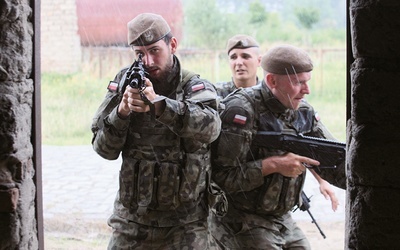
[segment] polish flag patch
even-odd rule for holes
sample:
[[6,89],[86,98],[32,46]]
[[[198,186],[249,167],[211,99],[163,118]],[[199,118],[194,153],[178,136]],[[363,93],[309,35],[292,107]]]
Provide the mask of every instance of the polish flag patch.
[[110,82],[107,88],[109,91],[116,92],[118,88],[118,83],[116,82],[110,81]]
[[233,122],[237,124],[244,125],[246,124],[247,118],[247,117],[237,114],[234,117]]
[[315,116],[316,121],[320,121],[320,117],[317,111],[314,116]]
[[192,87],[192,91],[195,92],[201,90],[205,88],[204,83],[199,83],[201,84],[197,84],[193,86]]

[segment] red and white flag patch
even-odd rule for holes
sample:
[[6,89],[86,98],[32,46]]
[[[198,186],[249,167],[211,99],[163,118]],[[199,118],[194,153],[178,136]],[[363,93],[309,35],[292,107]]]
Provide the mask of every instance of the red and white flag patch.
[[108,86],[107,88],[109,91],[116,92],[118,88],[118,83],[116,82],[110,81]]
[[244,125],[246,124],[247,118],[246,116],[241,116],[243,115],[236,114],[234,117],[233,122],[237,124]]
[[201,84],[197,84],[193,86],[192,87],[192,91],[195,92],[205,88],[205,87],[204,83],[199,83]]
[[315,116],[316,121],[320,121],[320,117],[317,111],[314,116]]

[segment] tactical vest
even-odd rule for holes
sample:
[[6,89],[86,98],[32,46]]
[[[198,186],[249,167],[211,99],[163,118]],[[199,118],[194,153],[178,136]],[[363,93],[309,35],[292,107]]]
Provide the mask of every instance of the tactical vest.
[[[139,216],[145,214],[149,209],[160,211],[172,211],[179,206],[183,212],[201,204],[207,206],[204,200],[209,182],[210,154],[208,145],[191,138],[182,138],[175,134],[165,125],[157,121],[148,113],[134,113],[129,116],[130,124],[126,142],[122,152],[123,160],[120,172],[120,180],[119,198],[122,205],[131,211],[135,211]],[[107,101],[100,106],[94,119],[96,126],[91,128],[94,132],[103,126],[103,115],[111,112],[121,100],[125,85],[126,72],[122,71],[115,80],[118,85],[118,91],[109,91],[106,96]],[[182,80],[177,86],[175,97],[176,101],[184,101],[184,89],[189,89],[200,81],[191,71],[182,70]]]
[[[183,206],[189,209],[194,206],[198,205],[198,200],[204,197],[207,187],[207,173],[210,168],[210,156],[208,146],[193,139],[180,137],[174,133],[165,125],[154,121],[149,113],[133,113],[130,118],[129,132],[124,149],[122,153],[124,158],[120,174],[120,200],[123,205],[129,209],[136,210],[139,215],[145,213],[147,209],[162,211],[172,210],[178,207]],[[183,74],[183,80],[178,86],[176,94],[176,100],[183,101],[183,93],[182,89],[194,75],[184,71]],[[193,84],[196,80],[192,80],[189,84]]]
[[[246,161],[253,161],[256,159],[263,159],[270,156],[283,154],[285,152],[264,148],[260,148],[250,144],[253,136],[259,131],[273,131],[280,132],[284,130],[296,133],[302,133],[306,134],[312,131],[313,123],[313,111],[311,107],[307,105],[302,105],[297,111],[291,110],[287,110],[288,113],[277,114],[270,109],[275,105],[281,105],[277,99],[276,100],[265,86],[259,85],[253,88],[248,88],[236,91],[239,99],[251,105],[243,107],[250,113],[250,117],[253,117],[253,121],[248,121],[250,127],[244,130],[250,132],[234,139],[230,139],[231,144],[237,145],[241,145],[242,150],[247,150],[248,153]],[[264,177],[264,184],[254,190],[240,192],[232,194],[234,202],[229,203],[239,210],[262,215],[283,215],[292,209],[295,205],[299,203],[301,191],[305,180],[305,173],[296,178],[290,178],[276,173]],[[266,89],[268,94],[261,95]]]

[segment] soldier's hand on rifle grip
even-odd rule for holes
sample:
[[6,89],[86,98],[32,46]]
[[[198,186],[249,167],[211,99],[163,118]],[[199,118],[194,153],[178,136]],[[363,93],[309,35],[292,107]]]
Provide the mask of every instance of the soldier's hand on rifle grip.
[[146,88],[143,90],[127,86],[124,94],[121,103],[128,105],[130,111],[132,112],[136,112],[140,113],[144,112],[148,112],[151,110],[147,102],[146,104],[146,100],[151,101],[158,96],[155,93],[151,82],[146,77]]
[[129,92],[126,88],[125,91],[123,94],[120,104],[118,106],[118,116],[124,119],[128,117],[131,111],[128,101],[129,96]]
[[319,165],[319,162],[313,159],[294,154],[290,152],[282,155],[268,157],[262,160],[262,172],[263,176],[265,176],[274,173],[279,173],[287,177],[297,177],[303,173],[307,169],[303,164],[315,165]]

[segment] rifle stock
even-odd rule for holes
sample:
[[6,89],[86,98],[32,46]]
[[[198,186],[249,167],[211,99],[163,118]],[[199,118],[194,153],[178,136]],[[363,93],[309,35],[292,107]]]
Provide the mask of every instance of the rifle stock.
[[280,150],[289,152],[314,159],[320,162],[319,168],[336,168],[336,166],[341,164],[345,160],[346,150],[346,144],[340,142],[319,138],[301,135],[302,134],[297,135],[279,132],[267,131],[259,131],[253,140],[253,145],[270,149]]

